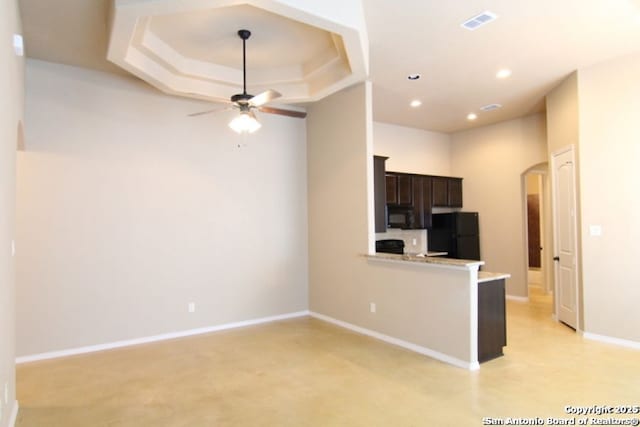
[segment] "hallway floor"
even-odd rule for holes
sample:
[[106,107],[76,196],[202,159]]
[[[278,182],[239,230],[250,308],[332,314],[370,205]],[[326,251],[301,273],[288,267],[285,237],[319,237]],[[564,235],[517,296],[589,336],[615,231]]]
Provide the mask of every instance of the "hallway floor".
[[564,412],[565,405],[581,406],[630,404],[640,405],[640,351],[586,340],[572,330],[552,320],[549,297],[533,292],[530,303],[508,301],[508,343],[504,356],[481,365],[480,371],[469,372],[312,318],[304,318],[103,352],[20,365],[17,370],[19,413],[17,427],[128,426],[297,426],[481,426],[485,417],[575,417]]

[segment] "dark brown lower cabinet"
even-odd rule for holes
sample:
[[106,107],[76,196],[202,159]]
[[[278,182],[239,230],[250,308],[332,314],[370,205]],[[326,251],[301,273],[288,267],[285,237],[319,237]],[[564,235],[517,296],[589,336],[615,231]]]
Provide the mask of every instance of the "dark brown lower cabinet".
[[505,300],[505,279],[500,279],[484,282],[478,284],[478,362],[484,362],[503,355],[503,347],[506,346],[506,323]]

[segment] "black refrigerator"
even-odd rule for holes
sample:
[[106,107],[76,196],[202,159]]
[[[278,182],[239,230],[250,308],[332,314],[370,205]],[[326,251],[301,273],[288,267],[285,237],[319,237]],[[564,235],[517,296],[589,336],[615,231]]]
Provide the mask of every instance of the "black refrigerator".
[[432,228],[428,230],[428,250],[431,252],[448,252],[447,257],[461,259],[480,260],[478,212],[453,212],[451,213],[441,213],[433,214],[432,219]]

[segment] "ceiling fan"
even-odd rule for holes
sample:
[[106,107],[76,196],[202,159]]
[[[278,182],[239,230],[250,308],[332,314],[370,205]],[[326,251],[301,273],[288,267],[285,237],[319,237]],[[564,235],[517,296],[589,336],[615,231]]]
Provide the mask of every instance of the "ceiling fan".
[[[246,88],[246,41],[251,35],[251,31],[244,29],[238,30],[238,36],[242,39],[243,47],[243,93],[231,96],[230,101],[231,107],[223,109],[236,108],[241,113],[228,124],[233,130],[239,133],[252,133],[258,130],[262,125],[257,121],[253,109],[266,113],[283,115],[298,118],[305,118],[307,113],[297,111],[265,106],[268,103],[282,95],[274,90],[267,90],[255,96],[247,93]],[[190,114],[187,116],[197,116],[222,111],[221,109],[214,109]]]

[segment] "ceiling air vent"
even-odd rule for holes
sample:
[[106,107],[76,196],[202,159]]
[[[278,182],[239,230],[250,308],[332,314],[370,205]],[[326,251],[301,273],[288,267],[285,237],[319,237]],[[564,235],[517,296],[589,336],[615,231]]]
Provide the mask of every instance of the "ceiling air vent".
[[462,27],[472,31],[496,19],[497,15],[494,13],[489,11],[485,11],[469,19],[461,24]]
[[486,112],[491,111],[498,109],[502,107],[502,105],[500,104],[494,103],[496,104],[490,104],[480,107],[480,111],[481,110]]

